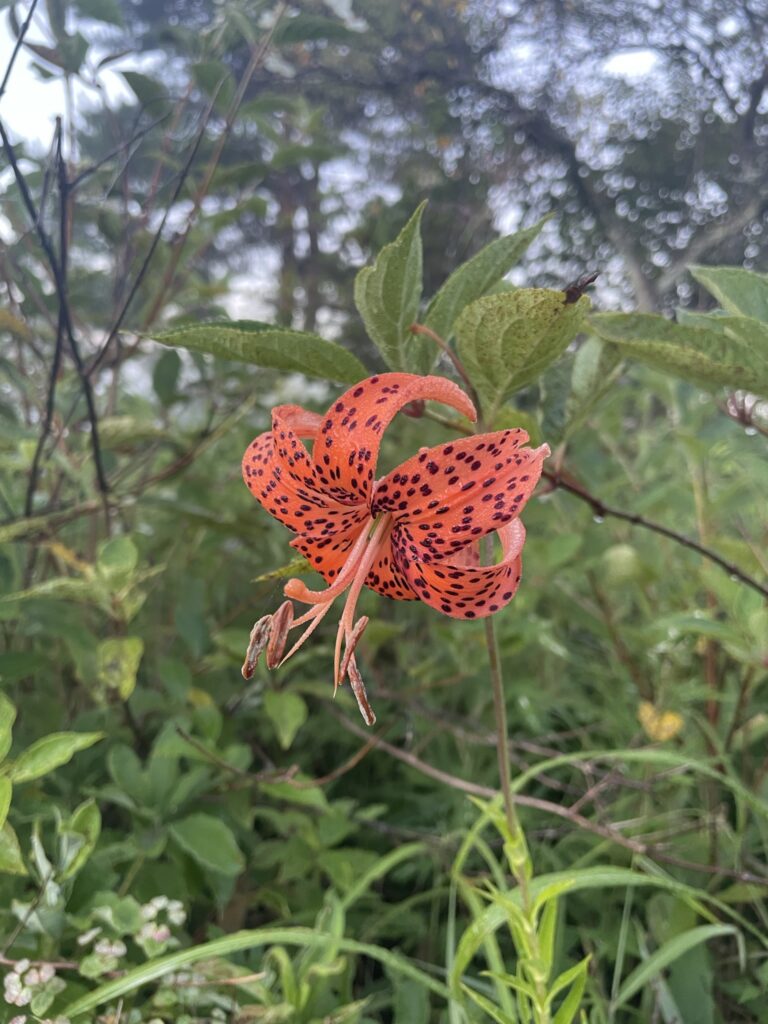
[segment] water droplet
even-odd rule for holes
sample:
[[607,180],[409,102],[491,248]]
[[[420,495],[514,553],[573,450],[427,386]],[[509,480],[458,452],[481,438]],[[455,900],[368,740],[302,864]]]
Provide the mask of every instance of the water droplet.
[[735,582],[739,582],[741,578],[737,573],[730,573],[729,576],[730,580]]
[[594,514],[593,519],[594,523],[599,525],[600,524],[604,523],[605,519],[605,517],[599,514]]
[[752,426],[745,427],[745,434],[750,437],[758,435],[758,429]]

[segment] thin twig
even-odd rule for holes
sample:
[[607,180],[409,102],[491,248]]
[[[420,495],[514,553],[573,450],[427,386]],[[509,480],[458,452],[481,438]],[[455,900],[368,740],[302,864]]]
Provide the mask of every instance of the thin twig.
[[57,255],[50,239],[44,228],[16,158],[13,147],[3,125],[0,120],[0,136],[25,207],[34,226],[40,243],[49,264],[56,288],[60,316],[84,392],[91,431],[91,443],[99,491],[106,498],[108,487],[101,457],[97,419],[92,389],[86,376],[75,338],[68,305],[66,277],[68,219],[68,186],[65,163],[61,151],[61,126],[57,126],[57,159],[58,165],[61,209],[60,214],[60,230],[61,260]]
[[0,88],[0,100],[5,92],[18,54],[22,46],[27,32],[30,26],[38,1],[39,0],[32,0],[27,16],[19,31],[17,39],[9,60]]
[[168,203],[142,263],[126,298],[116,316],[108,333],[95,357],[91,362],[87,372],[89,377],[93,375],[101,364],[112,342],[120,330],[130,307],[147,273],[161,239],[168,219],[180,196],[204,138],[207,125],[215,107],[215,103],[221,83],[213,95],[202,118],[200,127],[188,157],[179,175],[176,187]]
[[144,128],[139,130],[129,139],[122,142],[93,164],[83,169],[69,184],[70,193],[77,189],[83,181],[95,173],[115,157],[128,150],[166,119],[167,115],[163,115],[152,122]]
[[259,45],[253,51],[249,62],[241,78],[237,89],[228,109],[223,129],[218,138],[203,176],[202,183],[193,196],[193,205],[187,217],[185,227],[176,240],[157,295],[144,320],[144,327],[151,325],[162,306],[168,289],[175,275],[177,267],[193,226],[208,192],[225,146],[233,128],[237,114],[253,75],[263,60],[272,42],[273,37],[288,6],[287,0],[283,1],[277,8],[272,24]]
[[[682,860],[667,854],[641,841],[625,836],[614,827],[593,821],[565,806],[544,799],[517,793],[514,797],[516,806],[523,806],[564,819],[579,829],[592,833],[635,854],[648,856],[690,870],[707,874],[717,874],[768,887],[768,878],[748,872],[739,872],[719,866],[714,869],[707,865]],[[442,783],[455,790],[486,799],[498,798],[498,791],[443,771],[422,760],[413,754],[377,737],[374,742],[374,749],[386,753],[424,775]],[[369,737],[369,733],[355,722],[334,709],[329,709],[334,718],[349,732],[361,738]]]
[[590,506],[594,514],[601,519],[608,517],[617,518],[665,537],[697,553],[720,567],[733,579],[747,585],[768,600],[768,586],[761,583],[732,563],[723,558],[711,549],[672,529],[638,514],[626,511],[607,505],[570,477],[566,477],[562,472],[555,472],[545,469],[541,475],[552,484],[554,489],[560,489],[572,494]]
[[479,404],[474,386],[462,362],[447,342],[432,329],[422,323],[412,323],[409,328],[410,333],[429,337],[450,360],[466,387],[478,408]]
[[[544,469],[541,476],[549,481],[553,489],[560,489],[572,494],[590,506],[595,516],[601,519],[608,517],[616,518],[663,536],[693,551],[722,568],[731,578],[748,586],[768,599],[768,586],[761,583],[732,563],[723,558],[711,549],[672,529],[638,514],[625,511],[606,504],[561,470],[555,471]],[[425,408],[423,415],[449,429],[464,436],[473,433],[462,424]]]

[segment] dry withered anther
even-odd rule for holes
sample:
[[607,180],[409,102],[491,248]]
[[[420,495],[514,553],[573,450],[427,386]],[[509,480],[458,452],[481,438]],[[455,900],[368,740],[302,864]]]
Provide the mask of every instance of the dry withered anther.
[[267,666],[270,670],[278,667],[282,660],[289,632],[293,623],[294,613],[293,606],[290,601],[285,601],[272,616],[271,628],[267,646],[266,657]]
[[353,655],[348,662],[348,673],[352,690],[357,701],[362,716],[367,726],[372,726],[376,721],[376,716],[368,700],[364,684],[355,660]]
[[249,680],[253,676],[258,659],[269,641],[273,616],[268,614],[257,621],[252,628],[244,662],[241,671],[243,678]]

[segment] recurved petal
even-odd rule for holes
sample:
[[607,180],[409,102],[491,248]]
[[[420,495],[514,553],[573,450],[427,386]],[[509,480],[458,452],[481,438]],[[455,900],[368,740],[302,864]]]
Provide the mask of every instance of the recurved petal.
[[414,561],[399,543],[399,526],[393,531],[392,541],[397,563],[418,597],[428,605],[454,618],[463,619],[481,618],[496,613],[513,599],[520,581],[522,568],[521,554],[525,539],[525,529],[518,518],[498,530],[502,544],[503,556],[501,561],[493,566],[467,566],[444,561],[431,563]]
[[337,516],[348,511],[347,507],[329,497],[318,483],[310,457],[300,437],[314,438],[322,418],[296,406],[278,406],[272,412],[272,430],[256,437],[245,452],[242,462],[243,479],[254,496],[269,513],[295,532],[305,530],[319,514],[334,511]]
[[331,497],[345,504],[356,504],[368,500],[372,492],[377,458],[383,432],[399,410],[414,400],[433,400],[447,404],[474,421],[476,414],[473,404],[461,388],[446,378],[398,373],[386,373],[366,379],[350,389],[333,404],[322,422],[313,448],[313,461],[318,481]]
[[398,538],[401,547],[411,560],[429,562],[450,558],[486,534],[499,529],[519,516],[540,478],[544,458],[550,453],[547,445],[532,449],[523,447],[529,438],[524,430],[501,431],[470,437],[422,450],[375,484],[372,505],[373,515],[387,511],[393,513],[399,526]]

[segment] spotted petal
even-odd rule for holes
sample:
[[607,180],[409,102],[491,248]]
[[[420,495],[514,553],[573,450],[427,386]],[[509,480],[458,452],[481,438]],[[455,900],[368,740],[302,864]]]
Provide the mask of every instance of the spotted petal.
[[417,600],[419,596],[413,589],[405,575],[399,566],[390,542],[378,556],[366,578],[365,583],[366,587],[383,596],[396,600]]
[[519,516],[540,478],[543,461],[550,451],[546,445],[533,449],[523,447],[529,436],[520,429],[482,434],[426,449],[406,461],[375,484],[372,513],[392,512],[399,527],[398,534],[400,546],[412,560],[429,563],[454,556],[486,534],[499,529]]
[[502,544],[503,556],[501,562],[493,566],[467,566],[445,561],[429,563],[414,561],[402,545],[398,526],[392,533],[392,543],[398,565],[419,598],[428,605],[454,618],[471,619],[486,617],[498,611],[511,601],[517,591],[522,571],[521,553],[525,538],[525,530],[520,519],[515,519],[498,531]]
[[267,511],[294,532],[310,529],[317,525],[317,515],[340,517],[347,512],[348,508],[329,498],[318,484],[310,457],[300,437],[314,438],[322,422],[322,417],[295,406],[278,406],[272,412],[272,430],[256,437],[245,452],[242,462],[242,470],[244,481],[254,496]]
[[408,403],[419,400],[434,400],[449,405],[474,421],[476,414],[470,399],[457,385],[445,378],[397,373],[387,373],[372,377],[351,388],[335,402],[324,419],[314,444],[313,460],[318,482],[330,497],[346,505],[368,502],[372,493],[376,463],[383,431],[397,413]]
[[323,508],[313,512],[312,517],[304,523],[310,528],[303,530],[289,543],[305,556],[313,568],[329,583],[333,581],[345,563],[348,555],[354,545],[366,523],[370,523],[370,512],[363,506],[357,507]]

